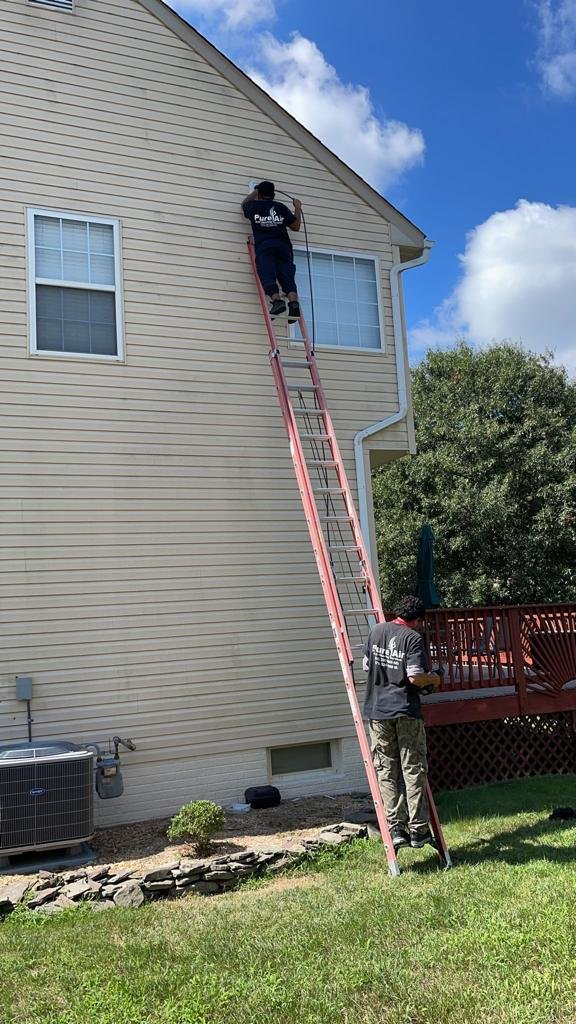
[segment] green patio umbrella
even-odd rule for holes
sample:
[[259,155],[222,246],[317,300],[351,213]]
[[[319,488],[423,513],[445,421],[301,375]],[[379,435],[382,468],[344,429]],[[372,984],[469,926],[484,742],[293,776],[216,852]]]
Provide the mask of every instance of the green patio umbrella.
[[424,524],[421,531],[419,540],[416,565],[418,582],[417,589],[417,595],[424,603],[427,609],[438,607],[441,602],[439,594],[434,582],[435,567],[433,547],[434,535],[430,524]]

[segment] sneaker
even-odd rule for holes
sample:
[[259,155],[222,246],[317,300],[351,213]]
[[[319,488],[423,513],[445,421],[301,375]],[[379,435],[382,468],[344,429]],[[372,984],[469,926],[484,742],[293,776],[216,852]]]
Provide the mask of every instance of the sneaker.
[[429,844],[436,847],[436,841],[429,827],[427,830],[417,832],[410,829],[410,847],[417,849],[422,848],[426,845]]
[[300,318],[301,314],[300,307],[298,301],[290,301],[288,304],[288,323],[294,323]]
[[402,847],[411,845],[410,838],[407,831],[399,825],[391,829],[390,833],[393,845],[395,851]]
[[275,317],[285,312],[286,310],[286,306],[285,302],[281,299],[276,299],[272,304],[269,311],[271,317]]

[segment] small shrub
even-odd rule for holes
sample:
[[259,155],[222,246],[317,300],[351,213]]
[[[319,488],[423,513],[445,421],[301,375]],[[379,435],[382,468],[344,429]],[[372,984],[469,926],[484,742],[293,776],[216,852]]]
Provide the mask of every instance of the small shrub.
[[167,830],[167,835],[170,840],[183,840],[191,842],[200,850],[208,848],[210,837],[224,827],[225,817],[222,807],[208,800],[191,801],[182,806],[178,813],[173,817]]

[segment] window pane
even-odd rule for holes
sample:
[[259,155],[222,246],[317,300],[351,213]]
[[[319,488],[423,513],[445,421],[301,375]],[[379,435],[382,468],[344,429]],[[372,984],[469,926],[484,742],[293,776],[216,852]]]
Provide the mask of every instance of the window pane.
[[58,280],[62,279],[62,259],[61,252],[58,248],[58,250],[36,247],[36,276],[42,278]]
[[380,327],[376,327],[362,326],[360,329],[361,347],[365,348],[380,349],[381,345]]
[[357,306],[355,302],[344,302],[338,301],[336,305],[338,323],[346,325],[358,323],[357,312]]
[[277,748],[270,750],[272,774],[277,775],[290,773],[324,769],[332,767],[331,742],[319,743]]
[[90,319],[92,323],[100,323],[115,324],[115,299],[113,293],[106,293],[90,292]]
[[114,256],[98,255],[90,255],[90,282],[96,284],[114,285],[115,281]]
[[355,258],[354,262],[355,266],[355,275],[357,280],[375,280],[375,263],[371,260]]
[[116,332],[114,324],[96,324],[92,323],[90,327],[90,335],[91,349],[92,353],[102,355],[116,355]]
[[334,272],[337,279],[347,279],[349,280],[354,278],[354,261],[351,257],[335,256],[334,259]]
[[365,280],[357,280],[357,295],[359,301],[377,303],[377,292],[375,279],[371,281]]
[[61,223],[59,218],[46,217],[42,216],[35,216],[35,245],[60,249],[61,245]]
[[312,256],[312,265],[313,275],[324,276],[333,276],[333,263],[332,256],[323,254],[313,253]]
[[62,319],[62,289],[43,286],[38,286],[36,292],[36,306],[37,316],[41,318],[53,318]]
[[364,324],[372,326],[379,326],[379,319],[378,306],[375,304],[370,304],[364,303],[358,305],[359,321],[362,326]]
[[330,345],[338,345],[339,341],[338,336],[338,328],[337,324],[323,321],[316,321],[316,339],[319,344]]
[[37,349],[47,351],[59,351],[103,355],[117,355],[117,336],[115,318],[115,297],[113,293],[103,293],[80,289],[38,285],[36,289],[37,305]]
[[89,317],[89,292],[81,289],[61,289],[63,298],[63,317],[67,320],[82,320],[88,323]]
[[347,324],[339,325],[340,344],[346,347],[360,347],[360,331],[358,327]]
[[114,255],[114,234],[113,227],[109,225],[89,223],[89,246],[91,254],[103,254]]
[[63,253],[63,272],[62,277],[64,281],[89,283],[88,255],[86,253],[64,250]]
[[88,252],[88,226],[86,222],[63,219],[62,224],[62,245],[64,249],[84,252]]
[[63,350],[63,344],[62,319],[49,319],[37,318],[37,345],[38,349],[53,351]]
[[63,321],[64,339],[64,351],[82,353],[90,353],[90,330],[88,322],[67,320]]

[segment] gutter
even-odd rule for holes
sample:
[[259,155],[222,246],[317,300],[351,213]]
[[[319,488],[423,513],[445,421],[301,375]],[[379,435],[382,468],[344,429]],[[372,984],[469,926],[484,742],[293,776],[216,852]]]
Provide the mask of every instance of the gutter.
[[354,450],[358,497],[358,507],[361,530],[370,561],[374,566],[373,553],[370,549],[370,536],[367,493],[367,484],[364,457],[364,441],[376,433],[406,418],[408,410],[408,391],[406,375],[405,343],[399,282],[400,274],[407,270],[423,265],[428,261],[433,244],[431,240],[425,240],[421,256],[412,260],[394,264],[390,270],[395,356],[396,360],[399,406],[398,411],[356,433],[354,440]]

